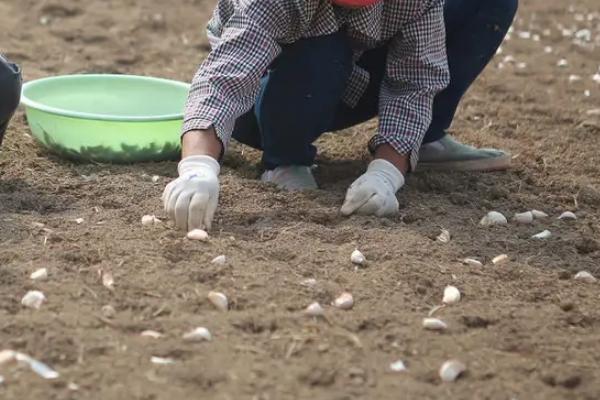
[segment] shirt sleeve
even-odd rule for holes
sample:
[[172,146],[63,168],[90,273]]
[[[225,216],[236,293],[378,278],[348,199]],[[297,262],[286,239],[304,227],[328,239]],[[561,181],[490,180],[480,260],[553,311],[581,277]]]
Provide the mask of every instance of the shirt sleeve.
[[194,129],[206,129],[213,126],[224,147],[228,144],[237,118],[252,108],[258,93],[261,78],[269,66],[281,52],[280,42],[289,41],[293,26],[294,14],[298,12],[300,1],[273,0],[271,1],[256,0],[247,2],[242,6],[231,6],[231,12],[226,21],[222,21],[222,26],[217,39],[210,31],[212,49],[193,79],[186,107],[182,134]]
[[400,34],[390,43],[385,76],[381,86],[379,109],[379,133],[369,141],[369,148],[373,153],[380,144],[390,144],[399,154],[408,154],[410,158],[411,170],[415,169],[418,158],[418,151],[432,118],[433,97],[449,84],[450,78],[446,52],[445,31],[443,12],[443,0],[431,0],[420,16],[405,25]]

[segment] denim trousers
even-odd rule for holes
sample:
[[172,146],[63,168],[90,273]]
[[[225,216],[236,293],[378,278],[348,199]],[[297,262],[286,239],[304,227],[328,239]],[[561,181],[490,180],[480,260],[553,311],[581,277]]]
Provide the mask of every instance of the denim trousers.
[[0,54],[0,143],[1,145],[9,121],[19,104],[21,91],[21,76],[19,67],[16,65],[11,63]]
[[[386,46],[366,51],[356,63],[371,74],[369,85],[356,106],[351,108],[340,101],[347,84],[346,78],[353,67],[349,42],[342,31],[333,34],[300,40],[292,44],[283,46],[281,53],[262,78],[259,92],[254,107],[236,120],[232,138],[242,143],[263,151],[262,163],[268,170],[283,165],[312,165],[317,151],[312,144],[321,134],[347,128],[371,119],[378,114],[379,90],[385,71],[387,51]],[[518,7],[518,0],[446,0],[444,8],[447,53],[450,72],[450,85],[435,97],[433,104],[432,121],[423,141],[427,143],[441,139],[451,124],[461,99],[495,54],[512,22]]]

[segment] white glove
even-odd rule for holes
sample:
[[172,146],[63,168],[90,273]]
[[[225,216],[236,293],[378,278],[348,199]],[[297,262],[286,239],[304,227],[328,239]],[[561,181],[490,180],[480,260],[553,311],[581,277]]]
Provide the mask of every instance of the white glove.
[[175,223],[178,228],[188,231],[195,229],[210,229],[213,217],[217,208],[219,193],[219,182],[218,175],[220,171],[220,164],[211,156],[198,155],[187,157],[181,160],[178,166],[179,177],[167,185],[162,196],[166,213]]
[[375,159],[369,165],[367,171],[354,182],[348,189],[344,203],[341,209],[342,214],[346,215],[357,214],[375,215],[379,217],[394,215],[398,213],[399,209],[399,204],[396,197],[396,192],[404,185],[405,180],[402,174],[394,165],[387,161],[382,159]]

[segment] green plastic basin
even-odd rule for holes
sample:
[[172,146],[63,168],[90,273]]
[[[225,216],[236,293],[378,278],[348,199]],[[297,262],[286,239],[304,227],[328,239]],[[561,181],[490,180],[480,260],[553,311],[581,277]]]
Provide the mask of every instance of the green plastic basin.
[[22,103],[25,107],[27,119],[33,134],[43,145],[52,151],[68,158],[81,160],[114,163],[125,163],[176,159],[180,150],[180,130],[183,119],[183,111],[189,90],[189,84],[163,79],[126,75],[70,75],[40,79],[26,83],[23,88]]

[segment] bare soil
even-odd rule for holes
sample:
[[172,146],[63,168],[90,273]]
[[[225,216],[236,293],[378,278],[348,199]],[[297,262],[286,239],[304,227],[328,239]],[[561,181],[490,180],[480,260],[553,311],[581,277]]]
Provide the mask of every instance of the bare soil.
[[[0,398],[7,399],[371,399],[439,399],[597,399],[600,395],[600,285],[575,282],[571,276],[582,269],[600,275],[600,116],[587,112],[600,106],[600,85],[592,80],[600,65],[600,9],[596,0],[531,0],[522,4],[511,38],[463,101],[452,132],[468,143],[511,150],[515,167],[509,172],[488,174],[416,173],[400,196],[401,216],[390,219],[339,216],[338,210],[346,189],[368,161],[365,145],[376,126],[375,121],[319,141],[318,191],[290,195],[258,182],[258,154],[236,145],[225,162],[220,208],[209,244],[190,242],[166,224],[143,228],[139,219],[146,213],[164,218],[160,198],[164,185],[176,176],[175,162],[123,166],[72,163],[52,155],[33,142],[22,111],[17,115],[0,154],[0,347],[23,351],[60,371],[59,379],[46,382],[26,369],[10,365],[1,366]],[[213,1],[103,0],[7,0],[0,2],[0,47],[23,66],[26,80],[59,74],[86,72],[136,73],[189,81],[208,49],[203,27],[212,10]],[[444,334],[422,330],[420,321],[439,301],[447,284],[456,285],[464,295],[460,304],[437,312],[450,326]],[[544,210],[550,217],[525,226],[480,227],[477,222],[491,209],[511,214],[532,209]],[[348,312],[326,307],[327,321],[303,317],[302,310],[314,300],[327,306],[341,291],[352,291],[356,305]],[[436,373],[443,361],[455,358],[465,362],[469,371],[455,383],[442,383]],[[19,300],[31,289],[43,290],[49,301],[38,311],[23,308]],[[186,343],[180,336],[196,326],[207,326],[214,336],[212,342]],[[217,312],[205,297],[210,290],[224,291],[230,298],[231,311]],[[368,267],[356,269],[348,259],[357,246],[367,255]],[[102,286],[97,270],[112,270],[116,283],[113,292]],[[574,43],[576,31],[589,28],[592,40],[584,46]],[[49,268],[48,280],[32,282],[28,274],[41,267]],[[442,227],[450,231],[453,239],[445,245],[434,240]],[[559,221],[556,217],[566,209],[578,213],[578,221]],[[485,264],[480,268],[461,265],[464,257],[477,257]],[[150,363],[153,356],[174,358],[175,364],[162,366]],[[547,228],[554,234],[549,240],[531,240],[530,236]],[[394,374],[388,365],[402,359],[409,371]],[[147,328],[166,334],[157,340],[139,336]],[[505,252],[510,261],[494,267],[490,259]],[[117,312],[113,319],[104,317],[101,308],[111,304]],[[217,266],[209,262],[219,254],[227,255],[227,265]],[[309,277],[318,281],[313,288],[300,284]],[[569,64],[562,68],[556,65],[563,57]],[[538,36],[523,39],[523,30]]]

